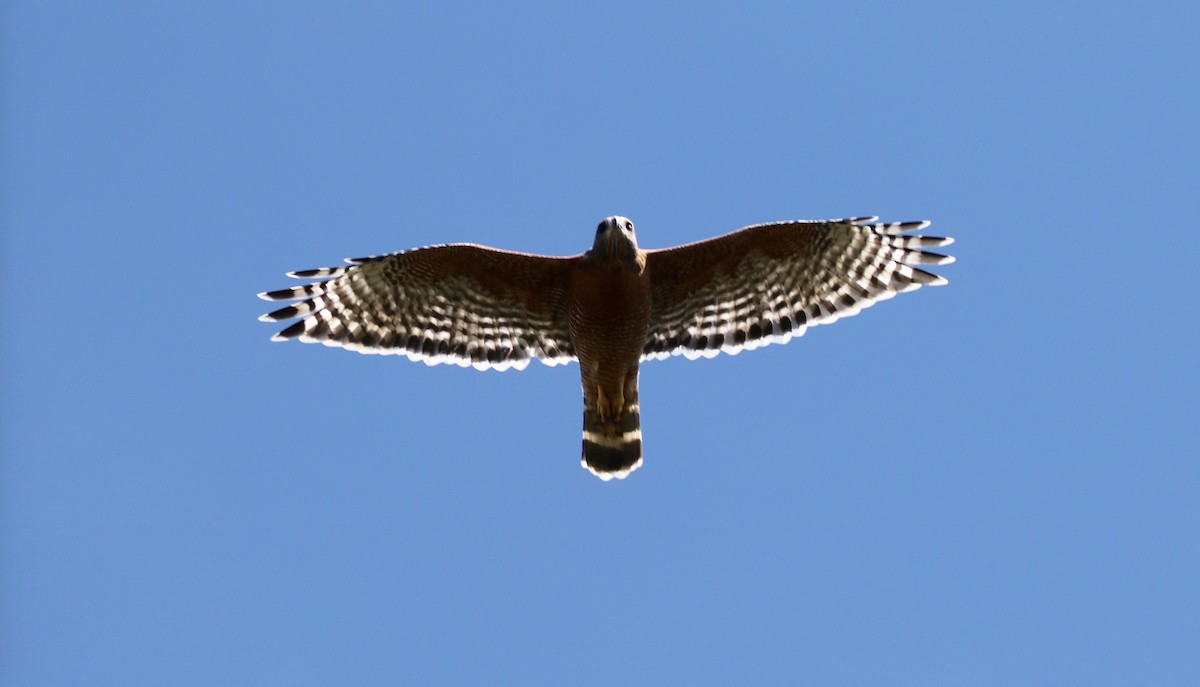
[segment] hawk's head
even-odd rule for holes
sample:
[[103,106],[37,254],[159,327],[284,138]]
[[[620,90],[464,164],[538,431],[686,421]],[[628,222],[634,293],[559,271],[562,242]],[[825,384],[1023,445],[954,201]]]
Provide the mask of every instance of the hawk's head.
[[636,257],[638,249],[633,222],[627,218],[619,216],[612,216],[602,220],[598,226],[595,241],[591,252],[597,255],[612,258],[620,257],[631,258]]

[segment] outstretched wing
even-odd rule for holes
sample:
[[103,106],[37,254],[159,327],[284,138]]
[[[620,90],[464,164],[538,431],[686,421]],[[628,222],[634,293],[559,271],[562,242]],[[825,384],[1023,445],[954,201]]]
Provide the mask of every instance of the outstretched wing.
[[947,283],[945,279],[912,265],[942,265],[952,263],[954,258],[921,249],[949,245],[953,239],[913,235],[930,222],[876,223],[876,216],[828,221],[796,221],[754,225],[724,236],[674,248],[647,252],[647,265],[653,289],[651,326],[642,359],[664,358],[677,353],[691,358],[716,356],[721,351],[733,353],[771,343],[781,343],[803,334],[808,326],[831,323],[900,292]]
[[274,336],[273,340],[297,339],[368,353],[399,354],[431,364],[446,362],[483,369],[524,368],[532,357],[552,366],[575,359],[568,327],[566,297],[571,266],[577,258],[557,258],[502,251],[466,243],[426,247],[387,255],[347,260],[349,266],[290,272],[289,277],[321,279],[306,285],[258,294],[262,299],[279,301],[302,300],[260,317],[271,322],[301,318]]

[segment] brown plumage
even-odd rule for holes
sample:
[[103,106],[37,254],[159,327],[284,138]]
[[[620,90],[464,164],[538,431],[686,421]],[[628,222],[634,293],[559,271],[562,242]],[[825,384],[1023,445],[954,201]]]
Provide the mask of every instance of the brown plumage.
[[303,286],[260,294],[264,299],[301,301],[263,316],[264,321],[298,320],[272,338],[324,343],[366,353],[396,353],[431,364],[447,362],[484,369],[523,368],[532,357],[551,365],[577,360],[580,364],[584,403],[583,465],[602,479],[625,476],[643,462],[637,376],[640,361],[680,354],[693,358],[787,341],[812,325],[829,323],[897,293],[947,281],[912,265],[951,263],[953,258],[921,249],[949,245],[952,239],[912,235],[928,222],[878,224],[873,217],[820,222],[798,221],[756,225],[713,239],[664,250],[639,250],[631,221],[611,216],[600,223],[592,249],[566,259],[518,253],[465,244],[436,246],[348,261],[350,266],[293,272],[290,276],[320,280]]

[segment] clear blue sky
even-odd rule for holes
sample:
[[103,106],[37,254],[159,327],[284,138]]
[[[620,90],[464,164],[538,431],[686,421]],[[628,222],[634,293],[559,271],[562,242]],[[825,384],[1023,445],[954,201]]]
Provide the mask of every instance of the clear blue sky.
[[[1200,142],[1196,3],[1004,3],[700,3],[681,9],[630,4],[238,3],[5,2],[2,19],[2,467],[0,471],[0,685],[789,684],[838,685],[1200,684],[1200,475],[1195,234]],[[931,231],[957,237],[948,287],[907,294],[795,341],[730,358],[650,363],[641,370],[646,466],[623,482],[602,483],[578,467],[581,404],[577,366],[489,374],[270,340],[257,292],[289,285],[284,271],[335,264],[344,257],[460,240],[560,256],[584,251],[604,215],[633,217],[643,247],[666,247],[768,220],[866,215],[935,221]]]

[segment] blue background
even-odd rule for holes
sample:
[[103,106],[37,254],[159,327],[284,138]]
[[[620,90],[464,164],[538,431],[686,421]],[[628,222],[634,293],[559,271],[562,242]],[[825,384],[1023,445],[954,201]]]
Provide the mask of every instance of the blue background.
[[[0,681],[7,685],[774,684],[1200,684],[1200,538],[1195,211],[1200,149],[1196,2],[983,3],[585,4],[8,2],[3,10],[2,271],[3,402],[0,526]],[[669,247],[763,221],[876,214],[890,220],[934,219],[930,232],[956,236],[950,286],[906,295],[785,345],[713,360],[652,362],[641,370],[646,465],[624,482],[601,483],[578,466],[581,400],[576,366],[491,374],[270,341],[257,292],[289,285],[284,271],[336,264],[340,258],[458,240],[559,256],[583,252],[604,215],[633,217],[643,248]]]

